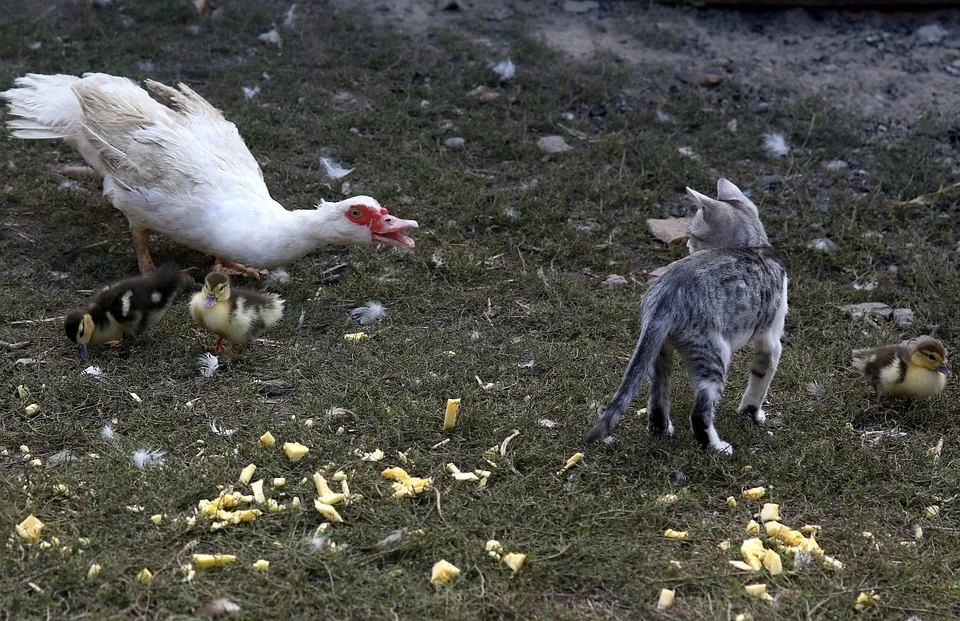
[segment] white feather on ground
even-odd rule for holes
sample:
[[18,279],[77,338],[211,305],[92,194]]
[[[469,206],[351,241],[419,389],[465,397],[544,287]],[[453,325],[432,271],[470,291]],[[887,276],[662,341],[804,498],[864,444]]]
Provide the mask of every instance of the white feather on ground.
[[249,100],[261,92],[260,86],[256,86],[251,88],[244,86],[242,87],[245,98]]
[[203,377],[212,377],[219,367],[219,362],[218,357],[208,352],[205,352],[198,357],[198,365],[200,372]]
[[101,437],[107,440],[114,440],[116,436],[114,427],[109,424],[105,424],[101,430]]
[[264,285],[280,285],[287,284],[291,279],[289,273],[285,270],[281,268],[276,268],[278,269],[271,270],[266,273],[264,280]]
[[297,6],[296,4],[292,4],[286,13],[282,26],[287,29],[291,29],[295,26],[296,20],[296,16],[295,11]]
[[46,467],[53,467],[63,463],[79,462],[81,458],[75,457],[69,450],[65,449],[50,456],[47,460]]
[[274,44],[278,47],[282,47],[282,40],[279,33],[275,27],[267,32],[260,34],[258,38],[262,42]]
[[163,465],[165,460],[165,452],[157,450],[143,449],[138,449],[132,454],[131,459],[134,466],[138,469],[142,470],[148,466],[154,466],[159,467]]
[[320,161],[324,169],[326,176],[333,179],[339,179],[344,177],[351,173],[354,169],[345,169],[331,159],[326,157],[321,157]]
[[235,429],[230,429],[226,428],[221,425],[214,419],[210,424],[211,431],[216,435],[225,437],[229,437],[235,434],[237,430]]
[[779,157],[787,155],[790,150],[783,135],[778,133],[770,133],[763,136],[763,145],[766,151],[772,156]]
[[90,375],[98,378],[102,376],[103,374],[102,370],[96,366],[89,366],[83,370],[82,374]]
[[355,308],[351,311],[351,316],[359,321],[360,324],[366,326],[375,322],[385,314],[385,306],[380,301],[368,301],[366,305]]
[[511,58],[508,58],[492,66],[493,71],[500,76],[500,81],[508,81],[515,77],[516,67]]

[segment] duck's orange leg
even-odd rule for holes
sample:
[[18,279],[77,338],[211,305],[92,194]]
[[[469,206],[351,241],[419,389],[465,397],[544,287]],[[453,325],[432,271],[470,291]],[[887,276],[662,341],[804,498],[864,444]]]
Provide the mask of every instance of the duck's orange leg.
[[209,0],[192,0],[199,16],[203,16],[207,9],[209,4]]
[[213,348],[214,353],[215,352],[219,352],[223,350],[224,348],[223,341],[223,337],[219,335]]
[[154,264],[149,251],[149,231],[145,229],[140,229],[132,228],[131,230],[133,239],[134,247],[141,273],[143,274],[154,271]]
[[245,266],[245,265],[228,260],[229,259],[216,258],[212,271],[226,272],[231,275],[250,276],[259,279],[260,277],[259,271],[255,268]]

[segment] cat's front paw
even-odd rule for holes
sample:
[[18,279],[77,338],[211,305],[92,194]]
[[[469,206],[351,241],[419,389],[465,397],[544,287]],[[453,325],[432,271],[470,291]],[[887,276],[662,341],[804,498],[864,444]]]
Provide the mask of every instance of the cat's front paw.
[[710,444],[709,447],[712,450],[720,454],[727,456],[731,456],[733,453],[733,446],[729,443],[725,441],[719,440],[718,441]]
[[749,416],[755,424],[759,425],[764,423],[766,419],[766,414],[762,409],[754,405],[747,405],[741,407],[739,411],[740,414]]

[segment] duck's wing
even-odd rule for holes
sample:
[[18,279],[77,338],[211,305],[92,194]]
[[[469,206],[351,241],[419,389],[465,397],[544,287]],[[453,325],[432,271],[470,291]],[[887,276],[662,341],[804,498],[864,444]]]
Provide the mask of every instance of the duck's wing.
[[88,74],[73,87],[83,111],[83,127],[87,138],[99,151],[100,157],[116,183],[128,191],[146,193],[159,192],[175,195],[191,194],[202,200],[203,196],[216,195],[223,187],[269,199],[260,168],[240,136],[235,125],[225,120],[221,113],[188,87],[181,85],[179,91],[153,81],[147,83],[149,88],[175,106],[170,108],[151,98],[147,92],[129,80],[101,74]]

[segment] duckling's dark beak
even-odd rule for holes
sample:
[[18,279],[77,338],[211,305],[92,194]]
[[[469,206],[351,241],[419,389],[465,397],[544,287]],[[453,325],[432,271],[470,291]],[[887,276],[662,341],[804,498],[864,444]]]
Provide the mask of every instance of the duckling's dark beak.
[[937,367],[937,370],[945,375],[949,376],[952,374],[951,370],[947,364],[948,363],[943,363]]
[[83,344],[79,345],[79,352],[82,358],[86,359],[88,355],[88,345],[86,344]]
[[204,303],[204,306],[207,308],[214,306],[217,302],[216,296],[213,294],[208,294]]

